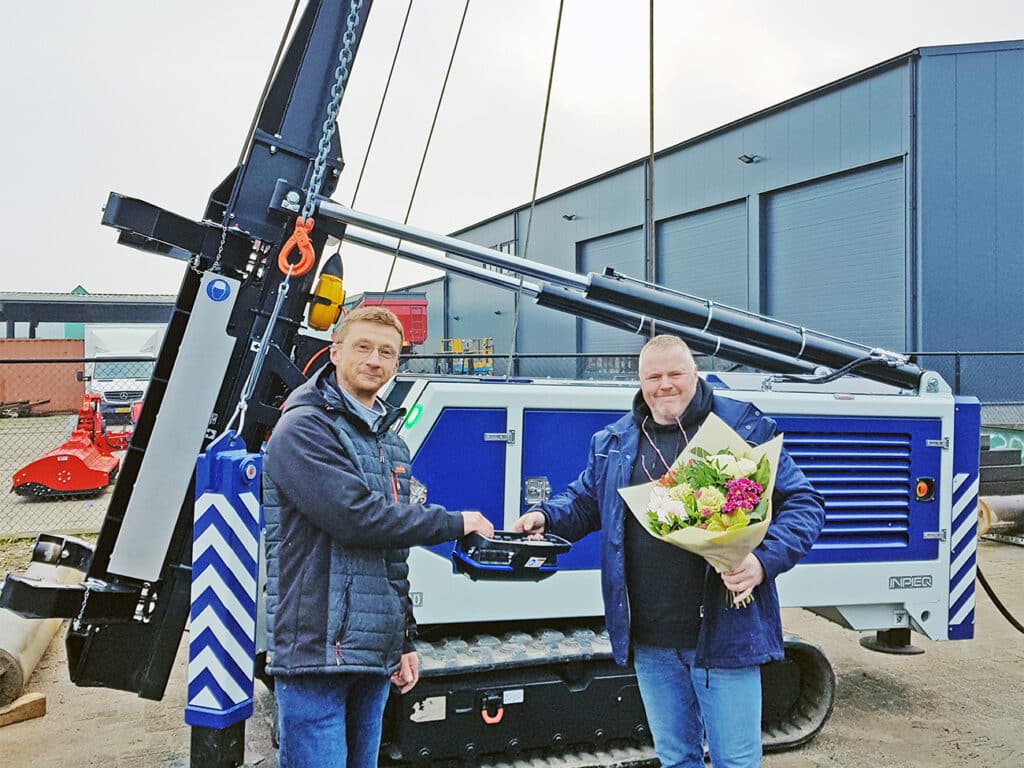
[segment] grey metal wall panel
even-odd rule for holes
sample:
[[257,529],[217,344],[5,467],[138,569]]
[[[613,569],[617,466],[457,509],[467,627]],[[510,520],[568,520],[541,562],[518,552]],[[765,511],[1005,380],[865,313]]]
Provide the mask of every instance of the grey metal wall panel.
[[454,275],[448,275],[448,325],[447,330],[449,338],[492,338],[495,352],[507,354],[511,335],[511,327],[514,294],[502,289],[482,284],[474,280]]
[[[531,224],[529,207],[456,233],[457,237],[490,247],[516,238],[515,254],[569,271],[577,271],[576,243],[617,231],[642,225],[644,214],[644,176],[641,168],[631,167],[536,204]],[[481,327],[501,334],[495,338],[495,349],[506,353],[511,334],[514,303],[510,293],[500,300],[501,289],[479,287],[477,297],[464,279],[450,277],[449,306],[449,329],[453,335],[465,336],[459,328],[479,322]],[[529,353],[576,353],[578,344],[576,319],[562,313],[536,306],[528,297],[520,305],[516,337],[516,350]],[[525,376],[572,377],[576,375],[575,362],[522,361],[518,373]],[[638,249],[638,262],[642,271],[642,258]],[[495,308],[503,314],[494,316]]]
[[[578,271],[577,243],[604,237],[607,233],[641,226],[643,221],[644,178],[641,168],[630,168],[536,204],[530,225],[528,207],[518,211],[519,254],[530,259],[571,271]],[[575,353],[579,347],[577,321],[571,316],[535,305],[530,299],[521,304],[517,336],[517,351],[529,353]],[[519,373],[526,376],[573,377],[577,374],[575,362],[556,363],[549,359],[521,363]],[[636,255],[639,270],[631,273],[642,275],[642,242],[638,241]],[[527,248],[526,233],[530,229],[530,241]]]
[[[583,242],[577,246],[579,271],[585,273],[603,273],[606,267],[611,267],[624,274],[642,278],[644,269],[643,258],[643,229],[639,227]],[[624,354],[638,352],[643,344],[644,339],[634,334],[590,321],[580,321],[579,351],[587,353],[609,353]]]
[[896,162],[813,182],[767,196],[765,201],[767,310],[772,316],[870,345],[901,351],[905,349],[905,215],[903,163]]
[[[533,213],[533,223],[529,224],[530,213],[528,207],[518,211],[519,255],[567,270],[576,270],[576,243],[642,225],[644,217],[644,179],[642,168],[634,167],[570,190],[556,197],[538,203]],[[526,234],[530,228],[530,241],[527,249]]]
[[733,306],[747,308],[749,283],[746,199],[682,216],[657,223],[657,282],[667,287]]
[[[658,158],[655,171],[655,218],[665,219],[691,211],[712,207],[735,199],[805,182],[811,179],[902,156],[908,148],[908,66],[904,63],[871,73],[811,98],[709,135]],[[737,159],[740,154],[757,155],[759,161],[746,165]]]
[[[575,318],[562,312],[539,306],[529,297],[523,297],[520,309],[517,342],[518,350],[525,353],[559,353],[573,356],[577,350],[577,323]],[[556,361],[549,359],[525,360],[520,363],[519,374],[524,376],[558,378],[574,378],[577,364],[571,360]]]
[[516,222],[513,214],[507,214],[458,232],[454,236],[472,243],[489,247],[494,247],[504,243],[513,242],[516,236],[515,229]]
[[[1019,43],[987,46],[987,50],[971,51],[960,47],[923,55],[919,63],[919,235],[918,264],[922,346],[925,351],[984,350],[1018,350],[1024,347],[1024,201],[1024,50]],[[986,390],[974,390],[970,393],[985,397]]]

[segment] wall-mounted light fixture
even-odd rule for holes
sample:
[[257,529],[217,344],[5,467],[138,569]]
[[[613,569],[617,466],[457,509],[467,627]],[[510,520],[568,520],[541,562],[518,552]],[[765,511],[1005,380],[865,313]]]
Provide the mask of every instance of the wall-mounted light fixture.
[[573,221],[577,219],[578,215],[574,213],[565,213],[567,214],[562,214],[561,218],[567,221]]
[[744,154],[739,155],[737,159],[741,162],[745,164],[750,164],[755,163],[761,160],[763,158],[757,154],[748,154],[744,153]]

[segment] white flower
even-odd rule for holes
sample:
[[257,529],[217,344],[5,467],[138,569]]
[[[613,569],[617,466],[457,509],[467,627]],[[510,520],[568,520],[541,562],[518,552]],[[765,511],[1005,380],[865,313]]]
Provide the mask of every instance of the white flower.
[[662,486],[655,486],[651,492],[648,505],[648,511],[655,513],[659,521],[663,523],[671,523],[673,518],[682,519],[686,513],[685,505],[681,502],[673,499],[669,495],[669,489]]
[[[663,506],[658,518],[668,523],[671,519],[684,519],[686,515],[686,507],[682,502],[674,500],[668,500]],[[664,518],[661,517],[664,513]]]
[[734,478],[746,477],[755,473],[757,468],[756,463],[751,459],[744,457],[736,460],[733,466],[733,472],[730,476]]
[[736,461],[735,457],[730,454],[727,453],[723,454],[717,454],[708,458],[709,463],[711,464],[722,473],[733,477],[731,473],[735,465]]
[[737,458],[730,454],[716,454],[708,459],[721,473],[732,479],[748,476],[756,471],[757,465],[750,459],[745,457]]

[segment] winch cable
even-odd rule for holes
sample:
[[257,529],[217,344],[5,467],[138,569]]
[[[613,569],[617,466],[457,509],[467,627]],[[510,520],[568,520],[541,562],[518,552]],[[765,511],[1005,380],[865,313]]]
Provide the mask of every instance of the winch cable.
[[[420,182],[437,121],[443,102],[455,58],[463,30],[469,6],[469,0],[466,0],[442,85],[439,95],[430,127],[404,218],[402,224],[408,224]],[[402,241],[398,240],[389,270],[381,300],[382,304],[387,295],[393,275]]]
[[[361,186],[378,129],[384,107],[390,88],[410,16],[413,0],[409,0],[384,88],[381,96],[369,139],[363,157],[351,200],[350,207],[355,208]],[[337,239],[335,256],[341,257],[342,239]],[[307,366],[318,357],[319,353],[311,358]],[[346,314],[342,307],[342,315]]]
[[[531,199],[523,248],[522,258],[527,258],[533,219],[536,203],[545,136],[549,112],[561,25],[564,7],[564,0],[560,0],[553,43],[545,101],[537,154]],[[524,282],[524,275],[520,273],[518,286],[513,299],[514,305],[513,320],[506,368],[505,381],[509,380],[512,374],[522,296],[522,289]]]
[[[366,150],[363,157],[360,169],[353,193],[350,207],[355,208],[361,185],[378,129],[385,103],[388,95],[410,16],[413,0],[409,0],[385,85],[381,97]],[[341,241],[339,239],[339,250]]]
[[259,118],[261,114],[274,77],[277,72],[299,5],[299,0],[294,0],[291,10],[260,97],[257,102],[257,108],[254,113],[236,165],[242,165],[249,150],[255,133]]
[[977,574],[977,578],[984,590],[995,606],[1007,621],[1019,632],[1024,634],[1024,627],[1009,611],[998,598],[993,590],[988,583],[979,566],[976,570]]
[[[649,1],[649,34],[648,38],[649,58],[648,109],[649,125],[648,148],[648,161],[645,197],[645,208],[646,248],[647,256],[645,268],[647,279],[654,281],[656,277],[656,267],[657,261],[656,252],[657,240],[654,222],[655,174],[655,69],[654,46],[655,42],[654,29],[654,0]],[[656,322],[652,320],[650,327],[650,338],[656,335]]]

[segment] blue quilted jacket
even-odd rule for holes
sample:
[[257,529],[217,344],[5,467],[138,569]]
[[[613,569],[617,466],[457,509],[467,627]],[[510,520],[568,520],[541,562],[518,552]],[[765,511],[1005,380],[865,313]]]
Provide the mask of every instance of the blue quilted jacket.
[[462,536],[462,515],[435,505],[409,504],[410,457],[407,446],[390,428],[404,413],[392,407],[373,432],[336,389],[334,367],[330,364],[291,394],[267,447],[264,481],[264,504],[268,577],[266,599],[270,674],[343,673],[392,673],[398,669],[401,654],[412,650],[415,627],[409,595],[407,555],[409,546],[439,543]]
[[[775,578],[795,565],[813,545],[824,523],[823,499],[783,449],[776,478],[773,499],[773,518],[764,540],[754,551],[764,569],[765,581],[754,589],[755,602],[746,608],[726,610],[725,588],[719,576],[708,566],[700,599],[703,613],[696,652],[696,665],[702,668],[731,668],[756,665],[783,658],[783,637]],[[617,489],[629,485],[632,466],[638,450],[639,431],[631,412],[593,436],[587,466],[566,491],[540,506],[547,519],[547,531],[574,541],[597,529],[601,531],[602,586],[606,623],[615,660],[622,665],[630,660],[630,615],[626,584],[624,552],[624,513],[628,513]],[[751,404],[714,395],[712,410],[752,445],[763,443],[776,434],[776,424]]]

